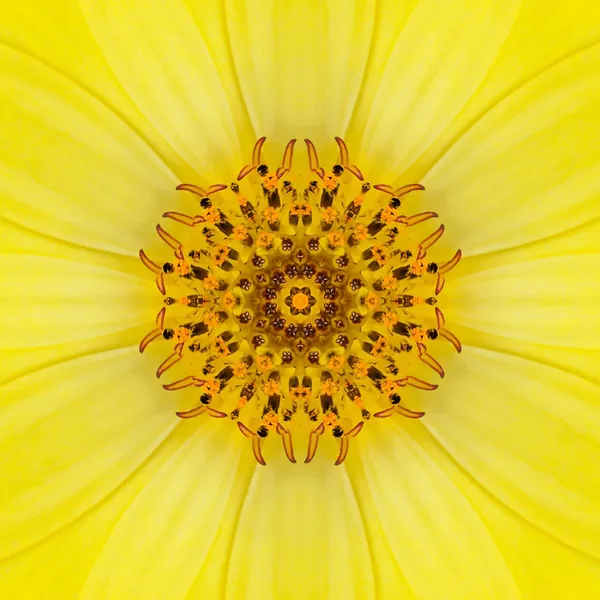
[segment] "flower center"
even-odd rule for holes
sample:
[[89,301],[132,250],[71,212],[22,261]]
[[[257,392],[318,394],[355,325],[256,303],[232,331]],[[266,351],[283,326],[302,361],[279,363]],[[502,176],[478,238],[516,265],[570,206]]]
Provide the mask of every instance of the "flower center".
[[387,184],[370,184],[350,160],[344,140],[336,138],[341,160],[328,171],[319,165],[316,147],[306,139],[310,176],[304,177],[291,169],[295,139],[287,143],[281,166],[273,172],[260,159],[265,138],[257,140],[250,163],[241,169],[235,182],[202,188],[186,183],[176,188],[199,196],[200,214],[165,213],[182,231],[176,238],[159,224],[156,231],[172,252],[164,263],[153,262],[142,249],[139,258],[154,274],[164,305],[157,314],[156,326],[140,343],[141,353],[155,338],[165,340],[172,350],[157,369],[157,378],[172,368],[183,376],[162,387],[172,391],[192,386],[200,388],[198,407],[176,413],[182,419],[204,415],[235,420],[241,433],[251,439],[255,459],[262,465],[264,438],[280,436],[288,460],[296,462],[293,439],[306,436],[306,463],[314,458],[320,437],[327,433],[340,441],[336,464],[342,464],[348,452],[350,442],[370,419],[397,416],[420,419],[425,413],[405,407],[401,395],[408,386],[427,392],[439,386],[417,376],[417,364],[424,364],[442,378],[444,370],[428,349],[443,338],[461,352],[460,342],[445,326],[445,320],[437,302],[448,272],[461,260],[460,250],[442,265],[427,259],[427,253],[444,233],[444,225],[427,234],[419,230],[437,213],[401,214],[403,196],[425,189],[417,183],[395,189]]
[[303,292],[299,292],[292,296],[292,305],[296,310],[300,311],[306,308],[309,304],[309,298],[310,296]]

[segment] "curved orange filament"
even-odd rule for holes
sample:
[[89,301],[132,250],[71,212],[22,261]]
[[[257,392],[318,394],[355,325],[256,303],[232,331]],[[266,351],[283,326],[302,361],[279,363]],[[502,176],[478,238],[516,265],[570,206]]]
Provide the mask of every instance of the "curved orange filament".
[[306,142],[308,152],[309,164],[310,169],[318,175],[321,179],[324,177],[325,173],[324,169],[319,166],[317,152],[315,147],[311,140],[305,138],[305,144]]
[[191,386],[200,387],[204,385],[206,381],[194,376],[189,376],[174,382],[170,384],[164,384],[163,387],[165,390],[172,391],[179,390]]
[[349,438],[346,434],[340,438],[340,450],[337,458],[334,464],[338,467],[344,461],[347,456],[349,449]]
[[265,466],[267,464],[265,460],[262,455],[261,442],[261,438],[257,435],[254,434],[252,437],[252,445],[253,453],[257,462],[261,465]]
[[162,274],[162,267],[148,258],[146,254],[143,249],[140,249],[139,254],[140,259],[143,264],[151,271],[156,274]]
[[351,165],[349,159],[349,155],[347,147],[343,139],[339,137],[335,137],[335,140],[340,150],[340,159],[341,165],[355,176],[358,180],[363,181],[364,177],[359,169],[356,165]]
[[359,434],[365,424],[362,420],[361,422],[357,423],[353,428],[348,431],[345,435],[349,437],[355,437]]
[[240,181],[246,177],[250,173],[256,169],[260,164],[260,160],[262,147],[266,139],[267,138],[263,136],[257,140],[253,149],[252,156],[252,163],[243,167],[240,171],[237,177],[237,180]]
[[425,412],[419,411],[413,411],[407,408],[400,405],[397,405],[394,407],[396,412],[407,418],[416,419],[422,418],[425,414]]
[[407,226],[413,226],[417,224],[433,218],[437,218],[438,214],[429,210],[428,212],[419,213],[410,217],[406,217]]
[[183,259],[183,248],[180,242],[170,234],[161,227],[161,225],[157,225],[156,230],[158,234],[165,243],[175,251],[175,256],[180,259]]
[[435,295],[439,295],[443,289],[445,284],[445,280],[444,276],[440,273],[438,273],[436,285],[435,290]]
[[163,213],[162,217],[172,219],[190,227],[194,227],[200,222],[199,219],[202,218],[198,215],[192,216],[177,212],[169,212]]
[[143,353],[146,348],[152,341],[156,339],[162,335],[162,328],[158,328],[153,330],[146,335],[142,340],[139,345],[139,353]]
[[182,191],[188,191],[202,198],[206,197],[206,191],[198,186],[191,184],[184,183],[177,186],[175,190]]
[[182,419],[187,419],[196,417],[201,415],[206,412],[207,408],[204,404],[197,407],[187,411],[180,411],[176,412],[177,416]]
[[395,411],[395,406],[392,406],[388,408],[381,411],[376,412],[373,416],[376,418],[387,418],[391,416]]
[[397,385],[403,387],[408,385],[416,388],[431,391],[438,389],[438,385],[429,383],[421,379],[412,376],[408,376],[396,381]]
[[436,322],[437,326],[438,329],[442,328],[445,324],[445,318],[442,311],[438,308],[440,307],[435,307]]
[[292,166],[293,150],[297,139],[291,139],[288,143],[285,149],[281,167],[278,168],[276,172],[278,179],[282,177],[286,173],[290,171]]
[[207,407],[207,411],[210,416],[214,418],[224,418],[228,416],[225,412],[217,410],[211,407]]
[[238,421],[237,424],[238,428],[242,434],[246,437],[251,437],[255,434],[247,427],[240,421]]
[[278,423],[277,428],[277,432],[281,435],[284,449],[286,455],[288,459],[291,463],[296,463],[296,460],[294,454],[291,433]]
[[181,360],[183,351],[183,344],[177,344],[182,347],[178,350],[177,346],[175,351],[161,363],[156,372],[156,377],[160,378],[164,372],[165,372]]
[[439,331],[439,335],[447,340],[454,346],[459,354],[462,350],[462,345],[456,336],[446,329],[442,327]]
[[452,259],[440,266],[439,271],[441,274],[445,274],[452,270],[460,261],[462,256],[462,252],[459,248],[456,252]]
[[441,378],[444,378],[445,373],[443,368],[439,362],[434,358],[426,352],[426,347],[422,344],[418,344],[419,354],[420,360],[426,364],[435,371],[436,371]]
[[438,227],[438,229],[431,234],[422,241],[419,245],[419,251],[417,257],[418,259],[422,259],[426,254],[426,250],[435,244],[440,238],[443,235],[445,228],[443,224]]
[[316,453],[318,447],[319,437],[323,433],[324,429],[323,423],[314,430],[310,432],[309,437],[309,441],[306,459],[305,459],[304,463],[310,463],[313,459]]

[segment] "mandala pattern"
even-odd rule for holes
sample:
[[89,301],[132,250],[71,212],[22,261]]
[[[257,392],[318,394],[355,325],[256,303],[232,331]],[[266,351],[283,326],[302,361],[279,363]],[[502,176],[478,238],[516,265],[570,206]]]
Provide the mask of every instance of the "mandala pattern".
[[176,414],[183,419],[204,415],[234,420],[242,434],[250,438],[257,462],[264,464],[262,445],[269,436],[280,436],[288,459],[295,463],[293,437],[308,435],[306,462],[313,460],[321,434],[339,438],[339,453],[335,464],[341,464],[348,453],[350,438],[357,436],[368,420],[396,415],[419,419],[425,413],[405,407],[400,392],[407,386],[430,392],[439,386],[414,375],[415,360],[425,364],[442,379],[445,370],[428,349],[442,338],[461,351],[460,341],[446,328],[443,314],[437,303],[448,273],[461,259],[460,249],[442,265],[427,259],[427,252],[445,232],[443,224],[429,234],[421,233],[422,224],[438,216],[433,211],[406,216],[401,209],[407,194],[423,192],[423,186],[414,183],[395,189],[385,184],[371,184],[350,160],[344,140],[335,137],[340,153],[340,162],[327,171],[319,165],[316,147],[306,139],[310,175],[303,177],[291,169],[295,139],[286,145],[281,166],[273,171],[260,160],[265,137],[257,140],[250,162],[230,185],[216,184],[204,189],[192,184],[181,184],[177,189],[198,196],[200,209],[196,216],[170,211],[162,216],[183,225],[184,235],[176,238],[159,224],[156,231],[173,252],[166,262],[154,262],[141,249],[140,260],[153,272],[164,303],[156,319],[156,326],[140,343],[140,351],[159,338],[172,349],[155,374],[160,377],[177,364],[190,374],[162,387],[173,391],[192,386],[200,388],[198,407]]

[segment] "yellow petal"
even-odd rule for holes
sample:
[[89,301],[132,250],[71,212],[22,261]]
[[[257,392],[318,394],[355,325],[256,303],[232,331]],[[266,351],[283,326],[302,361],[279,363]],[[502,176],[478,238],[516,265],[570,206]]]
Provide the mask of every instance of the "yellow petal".
[[[516,17],[519,3],[514,1],[473,3],[463,0],[459,2],[442,2],[428,1],[418,2],[408,17],[403,3],[396,3],[387,11],[380,11],[379,18],[384,21],[399,19],[402,25],[392,47],[387,50],[385,38],[379,46],[375,36],[374,51],[378,72],[370,72],[352,124],[352,139],[362,139],[361,152],[372,164],[376,164],[382,181],[394,180],[428,149],[462,109],[484,78],[498,55]],[[382,51],[387,54],[387,60],[381,61]]]
[[414,431],[419,431],[421,424],[404,421],[401,427],[392,422],[369,424],[360,435],[365,437],[357,441],[357,455],[362,467],[358,469],[351,456],[349,471],[359,498],[369,498],[376,511],[367,518],[379,521],[395,559],[415,597],[436,599],[495,598],[502,600],[520,597],[509,570],[480,517],[444,470],[444,462],[435,461],[416,441]]
[[445,313],[449,320],[471,327],[482,332],[519,340],[573,348],[600,349],[600,310],[598,302],[600,295],[600,279],[596,276],[600,269],[600,254],[574,254],[545,258],[488,269],[455,279],[444,293],[444,300],[450,308]]
[[[517,17],[506,39],[485,78],[471,96],[465,106],[448,127],[437,138],[431,147],[417,159],[411,157],[412,166],[407,169],[407,164],[401,165],[400,172],[406,173],[404,180],[418,181],[471,126],[503,98],[559,61],[597,42],[598,30],[596,25],[600,22],[600,5],[594,0],[574,0],[568,3],[554,3],[549,11],[547,0],[522,0]],[[377,39],[372,53],[379,51],[386,58]],[[590,26],[580,27],[583,18]],[[385,0],[397,5],[395,0]],[[402,1],[402,6],[409,4]]]
[[2,45],[0,52],[2,67],[0,71],[0,128],[3,133],[0,145],[0,165],[3,174],[0,180],[1,217],[48,235],[82,245],[134,256],[146,240],[167,200],[175,195],[174,188],[177,181],[148,145],[118,117],[103,104],[66,78],[35,59]]
[[167,395],[148,374],[148,367],[140,358],[137,348],[128,348],[84,357],[37,371],[2,386],[0,413],[0,453],[3,457],[3,467],[0,473],[0,555],[5,556],[19,551],[51,534],[99,502],[129,476],[152,452],[172,429],[177,421]]
[[[443,468],[445,473],[465,496],[470,504],[485,524],[487,530],[504,559],[519,590],[519,598],[568,598],[572,596],[573,582],[577,580],[577,593],[579,598],[597,598],[600,588],[600,563],[566,545],[549,535],[545,534],[524,518],[520,517],[487,491],[478,481],[460,467],[456,462],[424,427],[416,427],[407,423],[411,436],[432,459]],[[421,423],[427,424],[427,416]]]
[[266,468],[257,468],[241,513],[230,559],[225,598],[232,600],[258,597],[268,599],[341,598],[367,600],[375,597],[372,566],[368,543],[354,494],[345,470],[332,464],[331,456],[326,457],[327,445],[323,444],[309,468],[282,462],[286,460],[273,457]]
[[[239,507],[242,500],[241,495],[232,496],[233,490],[240,492],[236,484],[247,482],[255,466],[253,458],[244,446],[244,439],[230,422],[210,420],[204,422],[164,464],[123,515],[96,563],[81,597],[86,599],[107,598],[157,598],[172,600],[183,599],[194,582],[218,532],[229,499]],[[207,593],[200,597],[219,597]]]
[[312,138],[317,144],[323,140],[333,145],[333,137],[344,133],[350,119],[366,67],[374,23],[375,1],[336,0],[325,2],[318,0],[291,0],[284,3],[270,0],[254,3],[241,0],[228,0],[226,4],[228,24],[233,55],[240,81],[240,85],[256,132],[269,137],[280,143],[292,138]]
[[[4,7],[0,24],[0,37],[13,47],[19,48],[60,71],[99,98],[131,125],[154,149],[182,180],[192,180],[200,175],[202,165],[187,163],[156,129],[164,129],[160,123],[155,124],[144,115],[136,104],[137,96],[128,94],[128,88],[122,85],[91,32],[90,24],[86,18],[93,19],[95,13],[82,10],[82,3],[77,0],[56,0],[40,11],[40,0],[24,0],[16,4]],[[223,6],[216,2],[207,3],[191,0],[186,7],[193,15],[197,29],[196,38],[202,37],[219,73],[219,78],[228,99],[240,96],[234,68],[230,57]],[[250,127],[242,102],[231,103],[232,113],[240,130]],[[153,73],[162,63],[155,66],[149,64],[149,54],[145,52],[143,68]],[[174,29],[182,22],[189,26],[190,18],[185,12],[185,18],[181,21],[172,21]],[[124,30],[124,36],[129,39],[132,31]],[[136,10],[129,2],[126,10]],[[164,52],[157,56],[160,62],[164,56]],[[144,6],[147,11],[152,6]],[[129,53],[122,58],[128,59]]]
[[600,216],[598,161],[598,138],[600,134],[600,114],[597,109],[600,98],[600,46],[593,46],[557,64],[514,92],[488,112],[446,152],[423,181],[430,193],[433,209],[443,215],[448,226],[446,243],[460,246],[465,254],[478,254],[522,244],[578,226]]
[[526,520],[517,516],[495,499],[481,490],[476,495],[473,491],[468,494],[470,501],[485,520],[486,525],[507,562],[524,598],[571,598],[573,591],[573,582],[577,582],[577,598],[597,598],[600,594],[600,562],[571,548],[539,530]]
[[593,556],[600,556],[600,514],[597,508],[600,501],[600,481],[597,477],[597,457],[600,450],[600,387],[573,375],[549,366],[517,357],[466,347],[462,354],[448,363],[443,393],[427,407],[427,427],[461,466],[503,503],[543,531],[572,546]]
[[58,592],[61,600],[80,599],[83,586],[94,564],[111,535],[116,524],[154,475],[186,441],[198,425],[187,422],[179,424],[142,465],[128,476],[127,480],[101,502],[41,542],[7,559],[0,562],[0,597],[30,600],[41,598],[55,598]]
[[0,292],[0,349],[16,349],[52,345],[92,338],[152,322],[158,310],[153,302],[151,286],[148,281],[119,272],[82,263],[47,257],[15,254],[0,254],[2,269]]
[[[86,1],[81,4],[88,25],[108,63],[123,87],[141,111],[182,159],[194,168],[203,182],[228,182],[231,177],[231,163],[240,164],[248,149],[241,147],[236,126],[243,132],[243,108],[239,98],[226,92],[233,90],[230,77],[224,87],[219,68],[223,67],[223,56],[215,63],[212,52],[219,47],[223,51],[223,42],[210,48],[203,35],[203,29],[218,29],[221,36],[226,35],[223,21],[218,11],[199,8],[197,21],[182,1],[176,0],[167,3],[133,0],[125,4],[119,0]],[[206,10],[214,16],[208,20],[203,17]],[[214,31],[211,35],[214,43]]]

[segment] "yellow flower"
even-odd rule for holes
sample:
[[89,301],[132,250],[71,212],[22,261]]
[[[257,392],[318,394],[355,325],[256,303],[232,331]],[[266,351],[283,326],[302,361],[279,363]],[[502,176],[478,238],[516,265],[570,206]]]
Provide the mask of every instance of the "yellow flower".
[[[21,600],[320,598],[531,599],[600,597],[600,488],[597,475],[600,446],[600,277],[600,110],[600,7],[594,2],[491,1],[295,0],[288,2],[92,0],[23,1],[3,9],[0,25],[0,242],[3,255],[0,288],[0,456],[0,597]],[[140,356],[137,345],[157,315],[156,283],[136,257],[140,247],[154,257],[165,253],[165,234],[154,232],[159,221],[165,232],[188,231],[182,245],[206,227],[226,229],[217,203],[204,211],[196,198],[174,188],[187,181],[216,199],[209,186],[232,183],[261,135],[275,154],[292,138],[313,140],[326,167],[317,192],[335,192],[358,165],[372,183],[421,184],[427,189],[400,198],[396,238],[415,242],[410,216],[435,211],[446,228],[418,269],[462,249],[463,257],[438,298],[449,326],[465,346],[460,356],[447,344],[431,342],[445,376],[434,393],[398,375],[402,410],[425,411],[424,418],[368,419],[342,466],[331,464],[342,442],[335,437],[336,427],[348,428],[342,417],[325,408],[318,452],[310,465],[290,463],[274,442],[288,444],[286,422],[270,410],[253,418],[271,430],[264,444],[267,467],[256,464],[243,431],[211,404],[230,400],[218,379],[220,364],[209,374],[185,371],[202,353],[190,352],[172,366],[189,385],[177,393],[162,388],[153,373],[175,345],[158,339]],[[191,334],[173,315],[193,313],[195,299],[166,306],[165,324],[179,340]],[[341,177],[331,170],[333,136],[344,137],[352,156]],[[404,308],[420,327],[435,310],[425,301]],[[184,255],[172,260],[179,274],[205,268],[201,260]],[[385,209],[372,189],[360,205],[360,218]],[[394,255],[380,235],[390,263],[411,267],[422,258]],[[259,385],[242,393],[241,415],[264,393]],[[298,215],[311,217],[314,191],[297,198]],[[190,229],[172,219],[202,214],[207,220]],[[253,197],[228,209],[258,211]],[[206,413],[183,424],[174,411]],[[218,297],[221,282],[209,280],[206,297]],[[266,191],[275,192],[275,158]],[[410,338],[428,340],[426,328]],[[360,389],[365,406],[375,398]],[[350,393],[346,380],[335,394]]]

